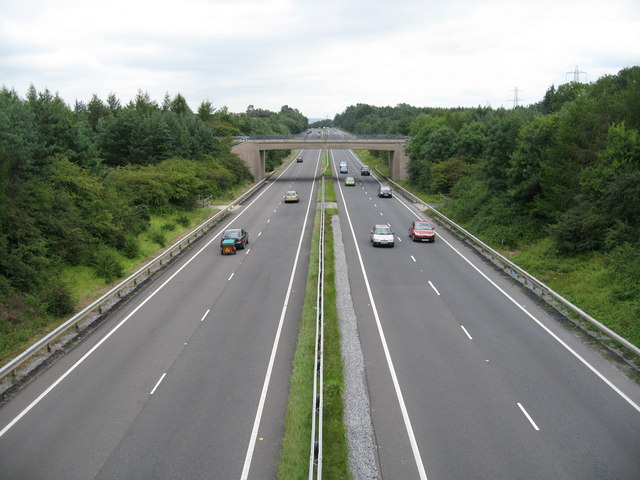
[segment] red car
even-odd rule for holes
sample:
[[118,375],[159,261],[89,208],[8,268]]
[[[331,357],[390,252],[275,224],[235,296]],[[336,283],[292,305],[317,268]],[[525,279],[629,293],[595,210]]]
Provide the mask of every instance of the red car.
[[434,242],[435,240],[435,230],[433,226],[428,222],[422,221],[413,221],[409,227],[409,235],[413,241]]

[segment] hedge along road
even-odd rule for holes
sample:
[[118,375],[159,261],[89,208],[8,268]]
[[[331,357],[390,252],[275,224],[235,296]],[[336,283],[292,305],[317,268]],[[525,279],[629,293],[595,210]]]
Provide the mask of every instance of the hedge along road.
[[[312,223],[311,207],[315,207],[315,191],[320,159],[319,151],[307,151],[301,164],[292,163],[239,212],[201,241],[200,247],[181,258],[139,295],[97,330],[86,341],[37,378],[0,410],[0,478],[60,479],[115,478],[274,478],[276,474],[291,364],[305,282]],[[220,256],[218,244],[221,229],[243,225],[249,232],[249,245],[234,256]],[[281,204],[282,195],[289,187],[299,190],[302,200],[299,204]]]
[[[342,174],[338,199],[343,227],[347,262],[350,268],[350,283],[362,343],[375,433],[383,478],[488,478],[640,478],[640,458],[637,447],[640,443],[639,387],[555,320],[515,283],[499,273],[458,240],[440,228],[435,244],[411,243],[407,234],[408,224],[421,216],[400,198],[378,199],[376,177],[357,177],[356,187],[344,187]],[[395,248],[373,248],[368,239],[372,225],[389,224],[396,233]],[[359,170],[359,161],[348,151],[333,151],[335,162],[346,161],[351,172]]]

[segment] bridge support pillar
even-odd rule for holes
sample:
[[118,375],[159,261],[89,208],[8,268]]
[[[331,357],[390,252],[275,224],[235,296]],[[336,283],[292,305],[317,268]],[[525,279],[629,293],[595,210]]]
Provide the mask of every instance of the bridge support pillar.
[[245,164],[254,177],[255,181],[260,181],[265,175],[265,150],[261,150],[255,142],[243,142],[232,147],[231,152],[237,155]]
[[389,152],[390,178],[394,180],[407,180],[409,179],[407,166],[408,167],[409,158],[405,153],[403,145],[399,145]]

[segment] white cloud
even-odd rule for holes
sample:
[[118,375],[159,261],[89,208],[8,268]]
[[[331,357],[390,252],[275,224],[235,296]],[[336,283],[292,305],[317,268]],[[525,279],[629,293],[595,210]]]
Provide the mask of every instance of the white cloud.
[[379,105],[406,103],[418,106],[509,106],[516,86],[527,103],[539,101],[549,85],[563,83],[577,64],[591,82],[600,76],[640,62],[640,6],[633,0],[510,0],[389,1],[216,0],[150,1],[6,0],[0,4],[0,83],[23,94],[29,86],[56,91],[68,102],[89,99],[94,93],[103,98],[112,92],[125,103],[141,89],[160,102],[165,94],[183,93],[194,109],[203,100],[241,112],[248,105],[276,110],[286,103],[312,117],[333,115],[358,102]]

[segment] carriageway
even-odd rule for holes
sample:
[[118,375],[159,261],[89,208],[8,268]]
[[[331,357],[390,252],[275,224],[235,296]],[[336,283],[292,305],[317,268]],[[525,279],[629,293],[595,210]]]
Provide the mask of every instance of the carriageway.
[[338,139],[314,139],[296,138],[274,139],[254,139],[247,137],[231,148],[231,152],[237,155],[246,164],[257,181],[265,177],[265,151],[270,150],[280,150],[285,149],[289,150],[304,149],[352,149],[389,151],[390,178],[394,180],[408,180],[407,168],[408,158],[405,152],[405,145],[408,138],[387,138],[365,139],[358,138]]

